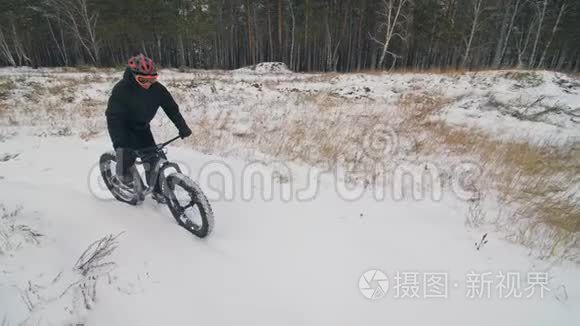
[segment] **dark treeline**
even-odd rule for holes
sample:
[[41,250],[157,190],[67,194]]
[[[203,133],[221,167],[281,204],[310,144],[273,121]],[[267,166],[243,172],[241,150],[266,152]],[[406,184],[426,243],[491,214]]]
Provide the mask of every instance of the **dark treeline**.
[[580,0],[0,0],[0,66],[67,66],[82,65],[115,66],[124,64],[130,55],[140,52],[147,54],[163,66],[230,69],[266,61],[282,61],[296,71],[353,71],[373,69],[408,68],[412,69],[453,68],[477,69],[507,67],[543,68],[578,72],[580,64]]

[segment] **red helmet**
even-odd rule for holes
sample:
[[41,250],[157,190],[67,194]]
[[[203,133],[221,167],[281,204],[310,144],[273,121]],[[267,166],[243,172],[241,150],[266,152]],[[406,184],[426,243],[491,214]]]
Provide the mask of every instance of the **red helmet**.
[[128,66],[133,73],[141,75],[157,75],[157,71],[153,60],[149,58],[142,54],[133,57],[128,60]]

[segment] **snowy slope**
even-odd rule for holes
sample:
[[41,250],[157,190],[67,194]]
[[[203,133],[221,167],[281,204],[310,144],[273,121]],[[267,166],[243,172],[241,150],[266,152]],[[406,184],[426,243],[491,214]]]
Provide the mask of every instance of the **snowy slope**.
[[[209,325],[245,324],[330,325],[376,324],[575,325],[580,321],[579,243],[574,232],[561,239],[553,229],[520,227],[520,220],[510,220],[510,207],[495,200],[499,190],[483,183],[486,200],[474,202],[455,168],[477,163],[492,177],[498,167],[437,145],[428,129],[441,121],[453,131],[466,130],[467,137],[483,132],[483,138],[498,140],[490,144],[548,142],[573,150],[580,138],[580,83],[577,77],[552,72],[498,71],[451,74],[294,74],[275,62],[233,71],[162,71],[161,80],[171,90],[195,135],[171,148],[169,155],[205,189],[216,214],[216,229],[209,239],[199,240],[177,226],[167,209],[148,201],[136,208],[113,201],[98,178],[97,161],[100,154],[111,149],[102,115],[109,93],[121,74],[115,70],[71,71],[60,69],[2,68],[0,74],[0,325],[146,325],[203,323]],[[409,197],[409,185],[391,176],[401,167],[436,176],[432,184],[427,184],[427,196],[416,199]],[[375,268],[385,273],[391,283],[384,298],[370,301],[360,289],[362,275]],[[114,251],[87,270],[79,269],[79,257],[97,240],[112,234]],[[533,176],[556,182],[563,197],[577,204],[580,180],[569,173]],[[427,298],[425,276],[446,275],[446,298]],[[162,113],[151,124],[158,141],[174,136],[175,128]],[[542,276],[546,292],[542,299],[537,293],[528,299],[530,275]],[[378,162],[387,170],[383,175],[367,167]],[[424,122],[414,111],[426,108],[429,114]],[[340,173],[350,163],[361,171]],[[572,166],[579,157],[572,152],[566,161]],[[450,186],[456,183],[466,192],[463,196]],[[375,189],[387,190],[378,200]],[[434,146],[427,155],[418,149]],[[441,196],[431,197],[442,184]],[[476,248],[486,233],[487,242]],[[408,196],[396,197],[398,189]],[[369,286],[379,289],[376,279]],[[509,273],[510,283],[501,278]]]
[[[316,199],[307,202],[253,199],[213,200],[216,219],[215,233],[207,240],[198,240],[177,226],[167,209],[148,201],[138,208],[94,197],[94,185],[89,180],[100,153],[108,150],[109,144],[105,136],[86,142],[74,137],[33,137],[21,128],[19,133],[1,144],[3,151],[21,155],[0,164],[0,189],[2,204],[8,207],[23,206],[15,222],[28,225],[43,234],[38,243],[25,243],[0,257],[0,317],[5,316],[8,325],[17,325],[29,316],[28,324],[143,325],[197,324],[214,325],[244,324],[265,325],[300,325],[313,324],[336,325],[370,324],[433,325],[457,324],[482,325],[576,325],[580,319],[580,270],[566,264],[551,265],[528,256],[524,250],[491,234],[489,242],[478,251],[473,246],[483,233],[465,230],[462,212],[454,200],[412,202],[387,200],[378,202],[369,197],[351,202],[340,199],[330,182],[323,182]],[[120,233],[117,248],[108,259],[116,265],[97,279],[96,302],[87,310],[77,292],[71,291],[59,297],[69,283],[76,279],[71,267],[88,245],[101,236]],[[537,294],[531,298],[499,298],[496,278],[492,278],[491,298],[469,298],[468,276],[470,272],[499,274],[513,272],[522,274],[522,284],[517,288],[524,291],[527,272],[549,273],[548,290],[542,300]],[[424,298],[421,286],[418,298],[399,298],[395,289],[397,272],[417,273],[421,279],[425,273],[446,273],[449,278],[448,298]],[[218,159],[230,166],[237,181],[247,163],[240,160],[218,158],[179,148],[171,148],[169,155],[192,171],[197,171],[208,162]],[[359,290],[359,277],[369,269],[380,269],[390,278],[391,287],[383,299],[374,301],[365,298]],[[22,293],[28,293],[35,305],[31,313],[22,300]],[[65,276],[53,282],[59,272]]]

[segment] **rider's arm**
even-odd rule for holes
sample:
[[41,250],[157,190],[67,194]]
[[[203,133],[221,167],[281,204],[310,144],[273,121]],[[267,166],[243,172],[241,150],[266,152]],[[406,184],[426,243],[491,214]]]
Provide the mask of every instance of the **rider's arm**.
[[120,148],[124,148],[129,147],[126,137],[126,133],[124,120],[123,116],[126,109],[124,105],[118,90],[114,87],[111,97],[109,98],[108,105],[106,112],[106,117],[108,130],[115,149]]
[[174,124],[181,134],[187,134],[187,132],[191,133],[189,128],[186,122],[180,112],[177,104],[167,89],[162,85],[158,85],[161,86],[161,95],[162,96],[160,105],[166,114],[169,118]]

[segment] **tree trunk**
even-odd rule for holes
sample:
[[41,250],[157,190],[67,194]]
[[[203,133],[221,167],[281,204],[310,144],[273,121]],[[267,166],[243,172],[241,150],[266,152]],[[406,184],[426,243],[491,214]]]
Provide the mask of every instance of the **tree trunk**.
[[537,67],[541,67],[543,64],[545,60],[547,52],[557,31],[560,21],[564,12],[565,12],[567,5],[565,1],[564,1],[561,6],[555,23],[551,33],[550,36],[549,40],[546,45],[542,54],[539,62],[537,66]]
[[295,70],[295,67],[293,66],[294,62],[294,55],[295,35],[295,16],[293,8],[292,0],[288,0],[289,8],[291,16],[292,27],[291,28],[291,40],[290,55],[290,59],[289,63],[290,67],[291,70]]
[[471,48],[473,39],[476,31],[481,10],[481,8],[482,0],[474,0],[473,17],[473,19],[470,33],[468,42],[467,43],[465,52],[463,56],[462,66],[465,67],[469,58]]
[[271,0],[267,0],[266,4],[268,32],[269,53],[268,57],[268,61],[272,61],[274,57],[274,48],[272,32],[271,7]]
[[161,63],[162,65],[163,59],[162,53],[161,38],[158,32],[155,33],[155,37],[157,52],[157,62]]
[[283,61],[284,54],[283,39],[283,2],[284,1],[280,0],[278,2],[278,59],[279,61]]
[[510,23],[505,41],[502,48],[501,55],[499,59],[498,66],[502,64],[507,48],[513,28],[515,19],[518,13],[521,0],[516,0],[516,2],[514,6],[514,9],[512,13]]
[[532,68],[534,65],[537,47],[541,33],[541,29],[542,29],[548,0],[544,0],[543,3],[542,11],[539,15],[539,21],[537,30],[531,56],[530,56],[528,64],[528,67]]
[[509,13],[511,8],[512,0],[509,0],[506,6],[503,11],[502,23],[501,26],[500,35],[495,49],[492,66],[495,68],[499,67],[501,60],[501,56],[504,46],[507,42],[507,33],[509,21]]
[[524,34],[522,34],[517,46],[518,54],[517,58],[518,62],[518,68],[520,68],[524,67],[524,56],[527,51],[527,50],[532,32],[532,30],[536,22],[534,21],[530,22],[528,29],[528,31]]
[[[382,47],[380,58],[378,62],[378,67],[382,67],[386,56],[386,54],[390,54],[395,61],[397,56],[389,50],[389,46],[392,39],[395,35],[397,35],[402,38],[399,34],[395,32],[396,29],[399,23],[399,18],[401,14],[401,11],[407,2],[407,0],[383,0],[383,12],[380,14],[385,18],[381,25],[386,29],[384,40],[384,42],[380,41],[375,38],[374,39],[375,42],[379,43]],[[395,6],[395,2],[397,3]]]
[[49,29],[49,31],[57,49],[59,53],[62,62],[64,66],[68,66],[68,59],[66,49],[64,45],[64,39],[62,40],[63,42],[62,47],[61,44],[57,39],[49,19],[48,20],[48,17],[46,18]]
[[8,63],[9,64],[13,66],[16,66],[16,62],[9,48],[2,30],[0,26],[0,53]]
[[250,64],[254,65],[256,62],[256,60],[253,36],[251,26],[252,26],[251,9],[250,4],[250,0],[246,0],[247,23],[248,43],[250,59]]
[[178,59],[177,66],[180,67],[184,67],[186,66],[185,49],[182,34],[181,36],[181,32],[178,36]]
[[304,52],[305,58],[306,70],[310,71],[311,69],[310,61],[309,48],[309,24],[310,6],[310,2],[309,0],[305,0],[305,12],[304,39]]

